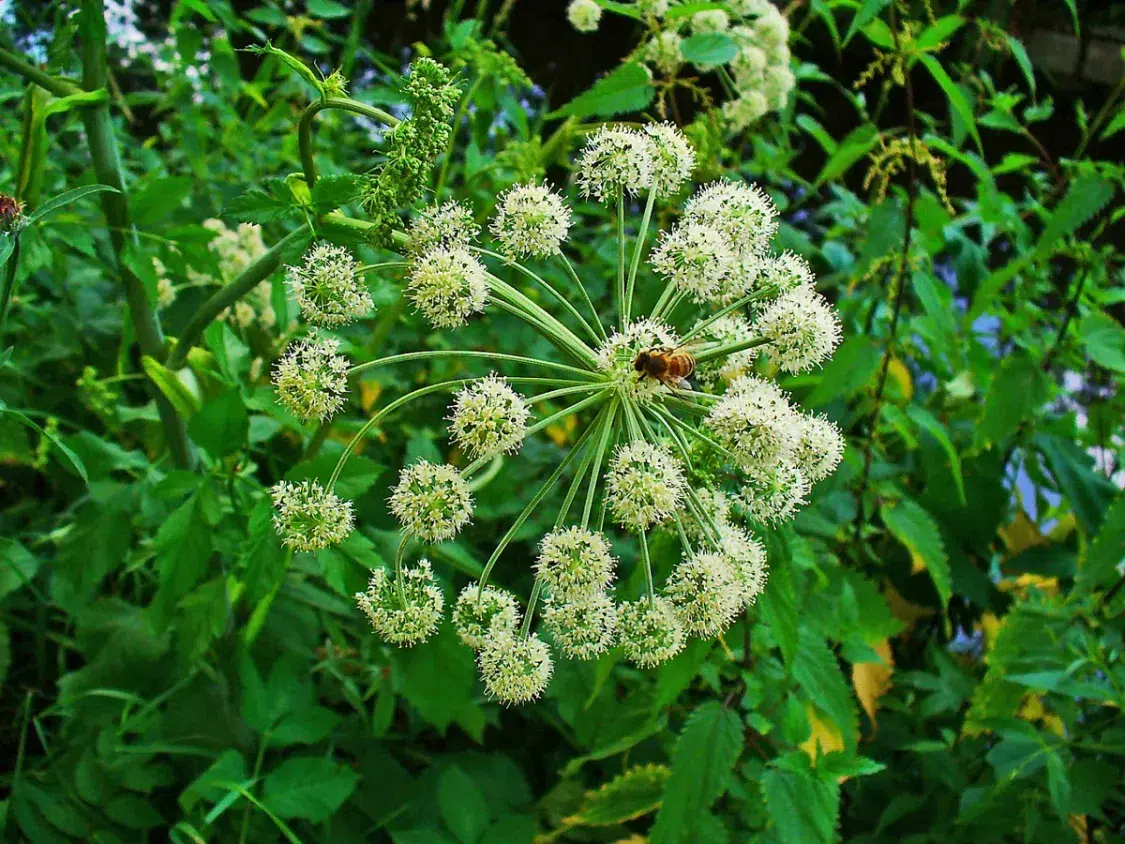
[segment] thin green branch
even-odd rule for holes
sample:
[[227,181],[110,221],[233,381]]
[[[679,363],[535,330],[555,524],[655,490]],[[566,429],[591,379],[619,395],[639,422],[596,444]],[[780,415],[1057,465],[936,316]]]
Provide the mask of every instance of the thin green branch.
[[649,228],[656,197],[656,190],[652,189],[649,194],[640,228],[638,232],[628,278],[628,284],[625,297],[625,322],[628,323],[632,312],[632,305],[635,287],[635,281],[638,271],[640,260]]
[[301,116],[298,127],[299,151],[306,182],[310,189],[314,186],[318,178],[313,149],[312,128],[316,115],[325,110],[336,109],[358,114],[384,123],[392,127],[397,126],[400,122],[397,118],[382,110],[347,97],[322,99],[309,104]]

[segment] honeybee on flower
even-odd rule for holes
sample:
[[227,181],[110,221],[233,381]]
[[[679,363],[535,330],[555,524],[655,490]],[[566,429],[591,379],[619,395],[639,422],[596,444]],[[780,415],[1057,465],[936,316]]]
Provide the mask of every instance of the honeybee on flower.
[[[686,203],[679,221],[656,237],[649,236],[656,204],[678,195],[693,169],[694,151],[677,128],[663,124],[637,129],[607,125],[592,135],[579,155],[575,181],[580,192],[615,209],[617,259],[611,305],[598,306],[565,249],[573,218],[562,193],[544,184],[517,185],[500,197],[483,245],[470,209],[453,201],[423,212],[402,238],[408,258],[406,298],[435,329],[454,331],[468,320],[506,314],[525,323],[559,350],[557,359],[476,349],[409,352],[349,366],[327,338],[300,341],[277,368],[278,395],[304,419],[326,419],[344,403],[348,377],[402,361],[447,357],[479,360],[494,368],[492,375],[427,383],[376,411],[345,449],[331,480],[312,497],[277,494],[287,509],[276,525],[293,547],[305,550],[342,538],[352,523],[349,504],[346,519],[325,512],[336,478],[355,447],[382,418],[424,395],[450,393],[449,436],[467,465],[418,461],[404,467],[387,503],[402,529],[392,571],[377,571],[357,602],[384,641],[407,646],[433,635],[445,603],[429,563],[407,564],[412,549],[451,540],[472,522],[476,479],[519,452],[526,439],[572,417],[579,422],[574,442],[496,544],[477,582],[464,588],[453,607],[453,623],[462,642],[475,649],[486,692],[505,704],[531,701],[545,690],[553,670],[552,644],[566,659],[592,659],[616,646],[641,668],[657,665],[680,652],[688,638],[720,636],[763,591],[768,573],[764,547],[753,530],[792,517],[814,484],[830,475],[842,458],[843,438],[830,419],[803,413],[769,373],[806,371],[826,361],[841,339],[835,308],[815,290],[813,273],[799,257],[770,251],[779,213],[766,192],[730,179],[701,187]],[[529,518],[558,489],[566,491],[553,528],[538,543],[533,590],[524,603],[491,582],[497,564],[515,565],[517,555],[505,553]],[[620,537],[635,540],[644,586],[640,594],[628,594],[618,574]],[[648,545],[655,532],[670,533],[681,555],[664,583],[658,583]],[[350,292],[346,308],[318,300],[318,311],[342,316],[359,310],[353,284],[320,286]],[[569,283],[561,289],[544,276],[538,263],[554,263]],[[626,212],[634,198],[644,203],[639,225],[631,229]],[[563,409],[538,414],[534,408],[564,399]],[[308,513],[294,513],[308,499]],[[684,381],[699,373],[691,390]]]

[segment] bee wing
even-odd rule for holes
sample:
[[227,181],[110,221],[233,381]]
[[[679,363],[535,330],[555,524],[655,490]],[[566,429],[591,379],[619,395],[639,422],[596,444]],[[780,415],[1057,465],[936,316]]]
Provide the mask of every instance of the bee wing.
[[687,378],[677,378],[675,386],[677,389],[681,389],[688,392],[691,392],[693,388],[690,382]]

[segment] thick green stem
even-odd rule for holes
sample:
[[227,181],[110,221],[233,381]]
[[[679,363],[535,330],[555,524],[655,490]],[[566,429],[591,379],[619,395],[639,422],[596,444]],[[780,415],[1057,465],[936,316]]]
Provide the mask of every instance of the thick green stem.
[[[100,194],[103,211],[109,225],[110,235],[136,338],[142,353],[162,362],[166,356],[163,332],[155,312],[148,300],[143,282],[129,268],[125,260],[126,249],[137,246],[137,237],[130,218],[126,189],[108,104],[104,100],[81,110],[96,180],[115,189]],[[192,465],[193,457],[184,422],[161,391],[152,385],[150,389],[163,425],[169,448],[177,467],[186,468]],[[83,85],[89,92],[105,87],[107,76],[105,39],[88,35],[82,40]],[[101,0],[85,0],[81,11],[86,20],[88,33],[105,32],[101,21],[103,10]],[[75,93],[67,86],[65,93]]]
[[591,348],[557,319],[536,303],[507,283],[490,273],[488,277],[490,289],[495,293],[502,295],[511,303],[521,308],[558,334],[558,339],[566,345],[576,357],[591,366],[597,366],[597,357]]
[[83,92],[81,88],[72,80],[52,76],[30,64],[14,53],[0,47],[0,67],[4,67],[48,91],[59,98]]
[[594,459],[586,498],[583,510],[582,526],[585,530],[588,526],[596,494],[602,463],[610,441],[620,404],[619,400],[614,400],[611,404],[605,422],[601,431]]
[[738,352],[768,344],[769,338],[757,337],[707,349],[696,354],[695,358],[697,363],[701,363],[716,357],[727,356]]
[[310,189],[315,185],[318,177],[314,156],[312,137],[312,125],[317,114],[328,109],[337,109],[365,116],[392,126],[398,125],[400,121],[385,111],[345,97],[320,100],[308,105],[303,113],[298,126],[299,151],[306,182]]
[[635,287],[635,282],[643,249],[650,223],[656,197],[656,192],[654,188],[649,194],[640,228],[637,237],[629,273],[625,301],[625,322],[629,321],[632,311],[632,304]]
[[227,308],[233,305],[266,279],[280,266],[283,256],[296,244],[307,238],[310,232],[307,225],[302,225],[279,241],[228,284],[223,287],[206,300],[190,318],[168,359],[168,367],[174,370],[182,367],[190,350],[208,326]]
[[431,350],[398,354],[356,365],[347,370],[349,376],[390,364],[416,360],[439,358],[478,358],[543,367],[583,377],[590,381],[599,380],[597,375],[589,370],[551,361],[528,357],[503,353],[468,350]]

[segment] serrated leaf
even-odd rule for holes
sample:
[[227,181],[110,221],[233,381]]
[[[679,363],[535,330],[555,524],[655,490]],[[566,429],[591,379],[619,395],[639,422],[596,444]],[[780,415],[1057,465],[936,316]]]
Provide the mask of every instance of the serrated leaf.
[[200,495],[194,495],[175,510],[161,523],[155,538],[156,554],[156,566],[159,584],[158,603],[166,615],[179,599],[205,577],[212,550],[211,531],[204,517]]
[[[340,473],[334,490],[342,497],[349,499],[357,498],[367,491],[375,483],[385,470],[384,466],[363,455],[352,455]],[[295,481],[314,479],[325,482],[333,475],[339,454],[323,454],[311,460],[298,463],[285,474],[285,481]]]
[[664,765],[650,764],[634,767],[616,777],[596,790],[586,792],[579,810],[563,821],[566,825],[609,826],[627,822],[654,811],[661,805],[665,787],[671,773],[670,769]]
[[266,777],[263,788],[263,803],[281,818],[300,818],[316,823],[326,820],[334,814],[353,792],[359,779],[357,773],[334,763],[331,759],[319,757],[296,757],[285,760]]
[[1112,482],[1093,469],[1093,460],[1083,448],[1073,441],[1053,435],[1038,435],[1034,441],[1083,531],[1089,536],[1095,536],[1100,529],[1105,513],[1118,490]]
[[331,211],[342,206],[355,199],[360,194],[365,180],[361,177],[353,174],[339,174],[322,177],[316,183],[311,192],[311,202],[314,207],[323,212]]
[[729,787],[732,771],[743,748],[743,727],[740,717],[716,701],[710,701],[701,705],[690,715],[676,744],[660,810],[650,834],[650,844],[672,844],[691,839],[692,823],[711,806]]
[[273,179],[264,181],[264,188],[251,188],[229,202],[224,209],[222,216],[234,221],[264,224],[299,215],[300,210],[290,188],[283,180]]
[[1107,511],[1101,527],[1090,547],[1076,577],[1076,589],[1082,592],[1087,592],[1096,587],[1107,585],[1121,575],[1119,568],[1125,560],[1125,492],[1118,495]]
[[820,381],[805,401],[809,407],[820,407],[837,398],[849,398],[857,393],[874,378],[879,369],[883,352],[871,338],[863,336],[854,336],[845,341],[821,371]]
[[974,435],[973,450],[978,451],[1003,444],[1017,431],[1024,420],[1031,418],[1048,397],[1050,381],[1037,363],[1025,354],[1015,354],[1006,359],[994,379],[987,395],[983,412]]
[[872,725],[873,731],[878,727],[876,715],[880,699],[891,689],[894,663],[889,640],[885,638],[872,645],[872,649],[880,656],[880,662],[855,663],[852,667],[852,684],[858,698]]
[[238,451],[246,445],[249,429],[249,415],[237,388],[233,388],[220,395],[205,402],[188,423],[188,432],[192,439],[214,458],[218,459]]
[[738,45],[731,37],[723,33],[704,33],[690,36],[682,41],[680,45],[680,52],[684,59],[702,68],[715,67],[729,62],[738,54]]
[[1084,317],[1080,324],[1080,336],[1088,354],[1093,361],[1108,369],[1119,372],[1125,372],[1125,329],[1113,317],[1106,313],[1092,312]]
[[650,74],[644,66],[638,63],[627,63],[599,80],[587,91],[581,94],[563,107],[548,115],[549,119],[570,116],[582,118],[594,116],[609,117],[644,109],[656,95]]
[[49,199],[43,203],[27,217],[27,225],[34,223],[56,210],[90,195],[106,192],[119,193],[117,189],[107,185],[97,184],[72,189]]
[[800,631],[799,647],[792,668],[793,676],[817,708],[831,718],[839,729],[847,748],[854,748],[858,737],[858,719],[855,702],[834,655],[820,633],[804,625]]
[[791,570],[787,565],[774,566],[763,592],[758,599],[758,604],[763,620],[769,627],[780,648],[784,660],[787,665],[791,664],[796,655],[799,642],[799,615],[793,588]]
[[898,501],[886,501],[880,508],[881,517],[888,530],[909,552],[916,561],[920,561],[929,574],[937,590],[943,607],[947,605],[952,595],[952,586],[949,562],[938,526],[926,510],[909,498]]
[[194,182],[190,176],[156,178],[147,182],[132,195],[130,202],[132,216],[143,228],[160,220],[182,204],[191,194]]
[[769,816],[778,831],[777,840],[790,844],[827,844],[835,839],[836,818],[839,807],[839,789],[834,780],[811,769],[804,753],[795,751],[771,763],[762,779],[762,787]]
[[437,790],[437,803],[439,813],[444,824],[461,844],[475,844],[480,838],[489,824],[488,806],[483,795],[472,778],[456,765],[451,765],[438,777]]
[[312,86],[318,93],[323,94],[324,90],[322,82],[317,73],[300,59],[278,48],[268,42],[263,46],[256,45],[244,48],[249,52],[273,56],[277,58],[283,65],[289,68]]
[[906,412],[910,419],[919,427],[935,438],[949,459],[960,502],[963,506],[967,503],[964,486],[961,457],[949,437],[944,425],[927,410],[920,405],[908,405]]

